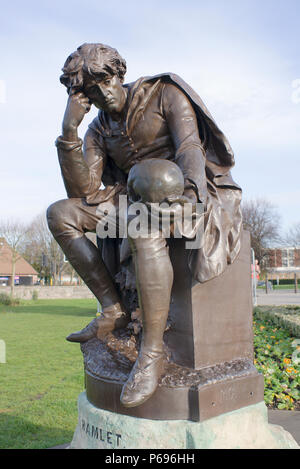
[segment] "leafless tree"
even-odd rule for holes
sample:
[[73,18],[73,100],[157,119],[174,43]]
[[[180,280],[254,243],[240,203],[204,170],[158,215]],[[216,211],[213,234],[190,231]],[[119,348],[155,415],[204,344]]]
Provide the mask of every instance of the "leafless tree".
[[291,227],[287,234],[285,239],[287,244],[296,248],[299,248],[300,244],[300,222],[298,222]]
[[0,237],[3,237],[9,245],[11,249],[12,256],[11,257],[11,297],[14,297],[15,280],[16,264],[18,260],[22,257],[21,253],[23,249],[26,238],[29,231],[29,225],[17,220],[9,219],[11,220],[0,220]]
[[52,277],[54,285],[58,284],[62,274],[67,264],[65,261],[64,255],[60,247],[53,237],[48,227],[45,213],[41,213],[34,218],[30,225],[30,229],[27,235],[27,242],[24,254],[24,257],[39,271],[40,275],[48,275]]
[[242,203],[243,223],[244,229],[250,232],[251,238],[251,246],[254,250],[256,258],[259,262],[262,268],[264,268],[268,255],[268,250],[273,242],[281,242],[280,227],[281,229],[281,219],[277,207],[271,203],[267,198],[256,198],[256,199],[246,200]]

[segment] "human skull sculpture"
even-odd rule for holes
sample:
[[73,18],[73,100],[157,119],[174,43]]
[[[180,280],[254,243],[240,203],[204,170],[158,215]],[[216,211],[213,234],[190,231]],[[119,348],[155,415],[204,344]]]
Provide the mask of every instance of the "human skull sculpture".
[[167,197],[182,196],[184,189],[184,178],[181,169],[174,163],[168,160],[153,158],[138,163],[133,166],[129,173],[127,182],[129,198],[131,202],[156,203],[162,203]]

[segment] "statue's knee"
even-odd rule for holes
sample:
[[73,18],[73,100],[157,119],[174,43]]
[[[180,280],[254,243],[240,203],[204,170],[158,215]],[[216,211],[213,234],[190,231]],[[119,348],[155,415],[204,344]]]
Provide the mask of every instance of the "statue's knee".
[[46,214],[48,226],[51,232],[54,233],[62,228],[65,222],[66,218],[67,208],[66,206],[68,201],[66,200],[61,200],[50,205],[47,210]]
[[145,258],[145,262],[150,259],[158,259],[163,256],[168,255],[168,251],[166,239],[162,236],[152,237],[147,238],[138,237],[136,238],[129,237],[128,241],[130,245],[131,251],[133,254],[138,255]]

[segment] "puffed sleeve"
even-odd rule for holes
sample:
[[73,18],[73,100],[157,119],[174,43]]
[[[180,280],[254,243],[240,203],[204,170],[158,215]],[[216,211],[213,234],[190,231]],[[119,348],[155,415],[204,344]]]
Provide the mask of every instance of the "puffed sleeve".
[[90,128],[86,132],[83,143],[81,139],[75,142],[64,141],[60,136],[56,141],[57,151],[62,174],[67,194],[69,198],[78,197],[86,197],[91,196],[98,191],[101,185],[101,181],[106,158],[103,142],[100,135]]

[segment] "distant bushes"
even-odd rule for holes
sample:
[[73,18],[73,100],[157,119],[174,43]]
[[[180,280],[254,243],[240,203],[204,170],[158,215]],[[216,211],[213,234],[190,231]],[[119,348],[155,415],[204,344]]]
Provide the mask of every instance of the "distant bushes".
[[[291,285],[291,287],[293,287],[295,283],[294,279],[279,279],[279,285]],[[277,286],[277,280],[276,279],[270,280],[268,280],[272,282],[274,286]],[[300,287],[300,278],[297,278],[297,283]]]
[[270,307],[266,306],[260,306],[255,308],[256,317],[263,320],[266,319],[272,322],[274,325],[284,329],[294,337],[300,338],[300,307],[296,306],[274,306]]
[[32,296],[32,300],[36,301],[37,299],[38,301],[38,291],[34,290],[33,289]]
[[9,306],[19,305],[20,303],[20,299],[18,298],[12,297],[9,295],[5,293],[0,293],[0,304],[6,305]]
[[[21,299],[16,297],[12,297],[12,296],[6,293],[0,293],[0,304],[8,306],[15,306],[20,305],[21,301]],[[31,298],[33,301],[37,301],[39,297],[38,292],[39,291],[33,290],[31,293]]]

